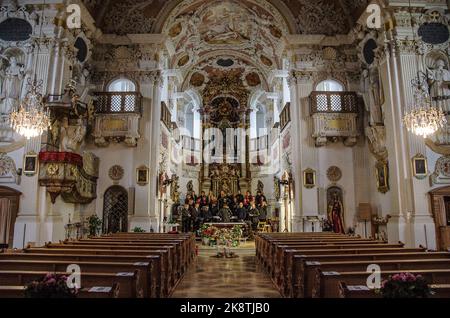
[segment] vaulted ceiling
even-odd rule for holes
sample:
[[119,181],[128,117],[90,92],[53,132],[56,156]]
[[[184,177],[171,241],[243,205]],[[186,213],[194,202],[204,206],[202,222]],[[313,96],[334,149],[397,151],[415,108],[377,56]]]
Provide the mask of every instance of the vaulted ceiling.
[[[310,34],[322,34],[331,35],[348,33],[368,4],[369,0],[252,0],[256,2],[267,1],[277,8],[284,17],[291,29],[291,33]],[[132,33],[159,33],[166,18],[175,7],[184,0],[83,0],[100,28],[106,33],[125,34]],[[194,3],[198,0],[187,0]]]

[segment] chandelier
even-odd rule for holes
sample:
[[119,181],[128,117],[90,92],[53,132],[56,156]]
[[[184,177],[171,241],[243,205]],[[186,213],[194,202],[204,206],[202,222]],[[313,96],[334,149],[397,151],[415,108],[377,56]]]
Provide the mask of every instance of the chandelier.
[[413,110],[405,115],[404,120],[406,126],[408,130],[416,135],[421,137],[426,138],[436,133],[439,129],[443,128],[447,121],[444,114],[442,110],[433,108],[427,108],[422,107]]
[[28,92],[17,108],[10,114],[10,124],[15,132],[28,139],[40,136],[48,129],[51,123],[49,110],[45,108],[44,98],[40,92],[42,85],[42,81],[32,80],[29,77],[28,82]]
[[403,121],[408,131],[418,136],[426,138],[436,133],[440,129],[444,127],[447,122],[446,115],[441,108],[433,107],[431,99],[428,90],[428,85],[426,81],[427,76],[419,72],[417,77],[412,83],[415,90],[414,97],[414,102],[412,105],[411,109],[404,117]]
[[[41,136],[48,129],[51,124],[50,113],[46,108],[43,96],[41,93],[42,85],[43,81],[37,81],[37,61],[40,51],[40,43],[37,43],[38,47],[34,64],[34,80],[28,77],[27,86],[28,90],[25,97],[14,110],[10,113],[10,124],[14,131],[20,135],[28,139]],[[41,39],[43,34],[42,30],[44,22],[46,1],[44,0],[44,5],[41,18],[40,19],[40,25],[39,40]]]
[[[416,66],[418,70],[417,77],[412,80],[412,86],[414,90],[413,102],[410,108],[410,111],[406,113],[403,119],[404,124],[409,132],[421,137],[426,138],[432,135],[445,126],[447,122],[446,115],[440,107],[433,107],[433,100],[431,97],[428,82],[428,76],[419,70],[419,63],[416,56]],[[414,21],[411,6],[411,0],[409,0],[410,14],[410,20],[413,37],[413,45],[416,46],[417,44],[413,22]]]

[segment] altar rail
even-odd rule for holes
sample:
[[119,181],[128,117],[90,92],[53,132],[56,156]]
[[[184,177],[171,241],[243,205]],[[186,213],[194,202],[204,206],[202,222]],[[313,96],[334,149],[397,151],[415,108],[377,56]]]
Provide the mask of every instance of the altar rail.
[[358,95],[354,92],[329,92],[313,91],[310,96],[311,104],[311,114],[320,113],[358,113]]
[[96,113],[101,114],[133,113],[140,114],[142,115],[142,104],[143,96],[138,92],[97,92],[94,94],[96,98],[95,105],[95,109]]

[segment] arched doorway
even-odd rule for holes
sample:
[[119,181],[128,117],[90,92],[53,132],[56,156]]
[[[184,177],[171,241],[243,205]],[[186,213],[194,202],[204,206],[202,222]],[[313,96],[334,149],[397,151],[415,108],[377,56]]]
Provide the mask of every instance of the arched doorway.
[[436,245],[438,249],[447,251],[450,247],[450,187],[443,187],[429,192],[430,197],[431,209],[432,210],[436,228]]
[[123,187],[119,186],[111,186],[105,193],[104,198],[103,221],[103,233],[107,233],[128,232],[128,193]]
[[8,187],[0,186],[0,247],[7,247],[11,246],[14,238],[14,224],[18,214],[21,192]]

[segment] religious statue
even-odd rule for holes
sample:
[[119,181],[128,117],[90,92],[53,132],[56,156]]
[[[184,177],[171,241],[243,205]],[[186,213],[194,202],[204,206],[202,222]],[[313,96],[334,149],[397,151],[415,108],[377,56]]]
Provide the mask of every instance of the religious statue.
[[231,190],[229,185],[229,181],[225,179],[222,182],[222,188],[221,190],[225,192],[226,195],[228,195],[232,192],[229,190]]
[[70,152],[78,152],[82,143],[83,143],[87,130],[86,126],[81,118],[77,120],[77,126],[69,126],[67,122],[62,128],[61,139],[62,137],[62,147],[63,151]]
[[3,106],[1,110],[1,114],[9,114],[18,101],[21,95],[22,88],[22,84],[25,76],[25,71],[24,66],[19,64],[16,57],[12,56],[9,61],[9,65],[4,72],[4,77],[2,81],[2,84],[0,97],[0,101],[3,101]]
[[[450,72],[447,68],[447,63],[440,57],[434,64],[431,74],[429,74],[429,82],[431,90],[431,97],[441,97],[450,96]],[[444,111],[448,111],[447,107],[444,107]],[[444,100],[444,105],[448,104]]]
[[344,212],[343,205],[339,198],[337,193],[333,193],[333,197],[328,208],[328,219],[332,224],[333,231],[336,233],[341,233],[345,234],[344,219],[343,214]]
[[380,84],[379,76],[377,71],[372,71],[365,69],[362,74],[362,90],[364,93],[363,97],[366,106],[366,110],[370,112],[370,124],[384,124],[384,118],[382,108],[381,93],[382,88]]
[[388,156],[388,151],[386,145],[386,131],[385,126],[379,125],[374,126],[370,126],[366,128],[366,135],[369,141],[370,151],[374,154],[376,158],[382,159],[386,159]]

